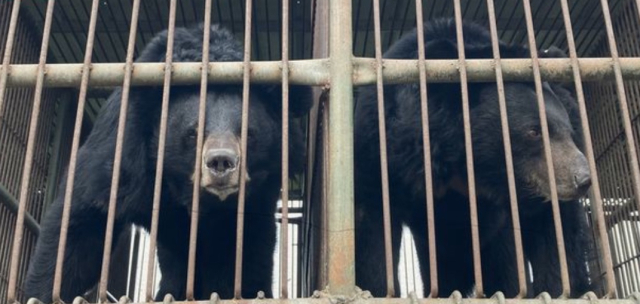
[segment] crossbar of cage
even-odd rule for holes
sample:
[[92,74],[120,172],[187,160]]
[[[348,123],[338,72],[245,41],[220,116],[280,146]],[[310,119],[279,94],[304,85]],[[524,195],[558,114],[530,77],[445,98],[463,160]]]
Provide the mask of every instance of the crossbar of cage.
[[[329,59],[314,59],[312,60],[290,60],[289,65],[290,83],[302,85],[327,85],[329,81]],[[409,83],[419,81],[418,60],[383,59],[383,81],[387,84]],[[47,64],[44,87],[79,87],[82,77],[82,64]],[[586,82],[611,82],[615,73],[611,58],[577,58],[581,79]],[[94,63],[91,68],[89,86],[119,86],[123,81],[125,63]],[[564,82],[573,82],[571,59],[541,58],[539,63],[542,80]],[[460,82],[457,60],[430,60],[425,60],[425,68],[429,82]],[[134,63],[131,86],[156,86],[163,83],[164,63]],[[236,83],[242,79],[242,62],[217,62],[209,64],[208,82],[219,84]],[[500,59],[504,79],[508,81],[533,81],[531,59]],[[7,87],[30,87],[34,85],[37,72],[37,64],[11,64],[8,69]],[[466,59],[468,82],[496,82],[494,69],[495,63],[493,59]],[[250,79],[252,83],[279,83],[281,79],[281,63],[277,61],[251,63]],[[201,63],[180,63],[172,63],[172,84],[177,85],[194,85],[200,82]],[[375,59],[356,57],[350,65],[354,70],[352,77],[354,86],[374,84],[376,80]],[[619,58],[621,75],[626,80],[640,80],[640,58],[636,57]]]
[[[546,292],[533,299],[514,299],[506,298],[499,292],[488,298],[462,298],[460,292],[455,292],[449,296],[442,298],[418,298],[414,295],[406,298],[378,298],[356,297],[349,299],[348,303],[357,304],[637,304],[640,297],[637,293],[632,295],[624,299],[599,299],[592,293],[585,294],[583,297],[575,299],[555,298],[551,298]],[[175,300],[170,296],[164,298],[163,301],[156,303],[171,304],[236,304],[240,303],[245,304],[258,302],[264,304],[331,304],[337,301],[344,301],[343,298],[333,297],[317,290],[311,298],[283,299],[261,299],[257,300],[249,299],[244,300],[230,299],[221,299],[217,293],[212,293],[210,300],[190,301],[179,301]],[[149,302],[134,302],[124,296],[119,299],[118,303],[127,304],[143,304]],[[89,302],[78,296],[73,302],[73,304],[88,304]],[[35,299],[30,299],[26,304],[47,304]]]

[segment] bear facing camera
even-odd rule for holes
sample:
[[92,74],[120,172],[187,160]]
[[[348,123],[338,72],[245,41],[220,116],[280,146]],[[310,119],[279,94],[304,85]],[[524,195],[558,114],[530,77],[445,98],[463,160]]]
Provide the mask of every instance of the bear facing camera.
[[[208,299],[213,291],[223,298],[233,298],[235,257],[237,204],[241,164],[246,163],[247,176],[244,227],[243,271],[242,298],[253,298],[261,291],[271,298],[273,255],[276,242],[276,227],[275,214],[281,186],[282,94],[281,85],[251,85],[246,159],[242,158],[240,142],[242,103],[242,84],[236,85],[209,85],[207,92],[201,177],[194,176],[200,85],[170,87],[170,95],[157,243],[158,262],[162,276],[156,301],[171,293],[176,300],[185,300],[189,243],[190,217],[194,178],[200,178],[200,211],[196,254],[195,299]],[[100,276],[107,212],[112,176],[122,89],[118,88],[109,97],[85,143],[79,148],[62,276],[61,299],[67,303],[94,287]],[[162,95],[162,87],[132,87],[129,96],[113,238],[132,223],[150,230]],[[66,181],[64,177],[57,197],[43,219],[40,234],[24,285],[26,295],[50,304],[60,230]],[[242,47],[227,30],[214,25],[207,29],[200,26],[189,28],[175,28],[173,62],[201,62],[204,30],[210,30],[210,62],[242,61]],[[304,137],[301,129],[292,124],[289,130],[290,174],[303,170]],[[290,117],[295,118],[306,114],[312,105],[309,87],[291,85],[290,90]],[[144,49],[136,62],[164,62],[167,48],[167,31],[158,34]]]
[[[448,297],[455,289],[467,294],[476,293],[474,275],[461,84],[427,82],[430,144],[434,196],[438,289],[438,297]],[[468,82],[468,91],[478,214],[484,295],[489,296],[500,290],[508,297],[515,297],[519,292],[514,240],[497,83]],[[550,200],[551,194],[543,145],[536,92],[533,82],[506,82],[504,87],[518,203],[525,263],[530,263],[532,280],[526,296],[534,296],[546,290],[555,298],[563,293],[558,252]],[[389,178],[391,224],[395,286],[399,286],[397,270],[402,229],[403,225],[410,229],[414,237],[425,294],[431,290],[426,208],[425,173],[420,93],[419,84],[384,85]],[[591,186],[590,170],[583,152],[583,137],[577,102],[568,90],[555,83],[543,82],[543,95],[550,136],[550,144],[561,216],[572,298],[597,289],[599,282],[589,280],[588,259],[595,257],[587,223],[587,213],[580,200]],[[358,90],[355,118],[356,284],[378,297],[387,295],[385,263],[377,98],[375,85]],[[426,59],[458,59],[456,25],[454,19],[441,19],[427,23],[424,28],[425,53]],[[463,22],[464,53],[468,59],[493,59],[491,37],[488,30],[472,22]],[[383,57],[389,59],[418,59],[417,32],[413,30],[394,43]],[[530,58],[530,49],[501,42],[499,48],[501,58]],[[551,48],[539,56],[548,57],[565,56],[558,48]]]

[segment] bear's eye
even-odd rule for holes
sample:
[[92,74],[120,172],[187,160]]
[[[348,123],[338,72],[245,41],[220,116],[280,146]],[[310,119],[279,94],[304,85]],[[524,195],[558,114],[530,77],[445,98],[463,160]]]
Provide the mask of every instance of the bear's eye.
[[538,139],[541,135],[540,129],[537,127],[533,128],[532,128],[527,131],[527,136],[533,139]]

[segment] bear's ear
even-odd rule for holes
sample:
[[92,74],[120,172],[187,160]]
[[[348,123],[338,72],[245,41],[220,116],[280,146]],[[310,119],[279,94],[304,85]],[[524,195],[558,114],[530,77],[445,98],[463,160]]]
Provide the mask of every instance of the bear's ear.
[[454,59],[458,58],[457,45],[452,41],[448,39],[439,39],[430,41],[425,44],[425,59]]
[[[311,108],[313,104],[311,89],[309,86],[295,85],[289,85],[289,113],[291,117],[300,117],[306,115]],[[282,86],[278,84],[276,85],[262,85],[258,86],[258,89],[263,92],[268,101],[274,103],[275,108],[279,110],[282,109]]]
[[135,61],[138,62],[164,62],[166,54],[167,48],[167,39],[168,31],[164,30],[156,35],[152,40],[148,43]]
[[543,50],[539,51],[539,55],[537,55],[541,58],[566,58],[568,57],[566,53],[562,50],[559,48],[555,46],[551,46],[550,48]]

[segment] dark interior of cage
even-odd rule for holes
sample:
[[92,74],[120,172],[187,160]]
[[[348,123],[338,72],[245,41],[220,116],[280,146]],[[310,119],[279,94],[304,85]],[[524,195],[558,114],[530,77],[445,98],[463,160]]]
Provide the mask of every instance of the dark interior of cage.
[[[615,81],[603,82],[584,82],[584,93],[602,199],[606,229],[617,287],[617,297],[624,297],[640,290],[640,215],[637,207],[627,149],[627,138],[621,120],[621,113]],[[323,290],[325,266],[318,264],[323,254],[323,218],[325,195],[326,128],[329,97],[317,87],[314,95],[317,111],[295,122],[304,126],[307,159],[306,172],[291,179],[289,183],[289,267],[288,282],[274,282],[274,288],[288,283],[292,297],[308,297],[316,290]],[[43,92],[24,227],[25,231],[19,265],[18,281],[23,281],[39,232],[39,221],[59,191],[58,186],[69,161],[78,96],[78,88],[45,88]],[[5,299],[8,292],[11,254],[34,89],[30,87],[10,87],[6,89],[4,106],[0,110],[0,255],[0,299]],[[147,232],[132,226],[128,232],[121,233],[113,250],[108,288],[109,300],[116,301],[122,296],[144,301],[147,275]],[[90,1],[59,0],[55,3],[47,63],[82,63],[88,32]],[[93,57],[94,63],[116,63],[125,61],[132,9],[131,0],[100,1]],[[317,29],[331,26],[317,15],[324,1],[296,0],[290,3],[290,60],[312,59],[329,45]],[[578,57],[610,57],[600,0],[569,2],[576,49]],[[281,1],[255,0],[253,4],[251,61],[281,60]],[[37,64],[48,1],[24,0],[21,5],[11,64]],[[636,0],[610,0],[609,4],[619,57],[640,57],[640,25]],[[537,49],[546,49],[554,45],[567,51],[567,38],[560,5],[557,1],[533,0],[531,4]],[[407,0],[381,0],[381,42],[383,51],[416,25],[415,2]],[[521,1],[495,0],[498,35],[502,40],[517,44],[527,44],[527,32]],[[353,0],[353,55],[360,57],[374,57],[373,6],[370,0]],[[151,0],[141,3],[135,49],[136,57],[156,33],[166,29],[169,9],[168,1]],[[401,272],[397,294],[404,297],[422,288],[411,235],[402,234]],[[211,13],[212,22],[227,28],[240,39],[244,33],[245,1],[221,0],[214,2]],[[89,87],[82,128],[81,143],[86,138],[113,87]],[[636,144],[640,141],[640,81],[624,81],[625,90]],[[176,26],[185,26],[202,22],[205,13],[203,0],[177,2]],[[472,0],[462,2],[462,17],[488,27],[489,21],[486,1]],[[454,16],[453,2],[437,0],[422,3],[425,20]],[[13,1],[0,2],[0,54],[4,54]],[[588,258],[589,281],[604,280],[600,242],[593,242],[595,256]],[[592,237],[597,240],[597,230],[593,223],[592,201],[588,195],[582,201]],[[22,286],[18,283],[18,297],[24,302]],[[92,301],[96,298],[95,290],[85,297]],[[274,220],[282,222],[279,212]],[[604,290],[595,290],[600,296]]]

